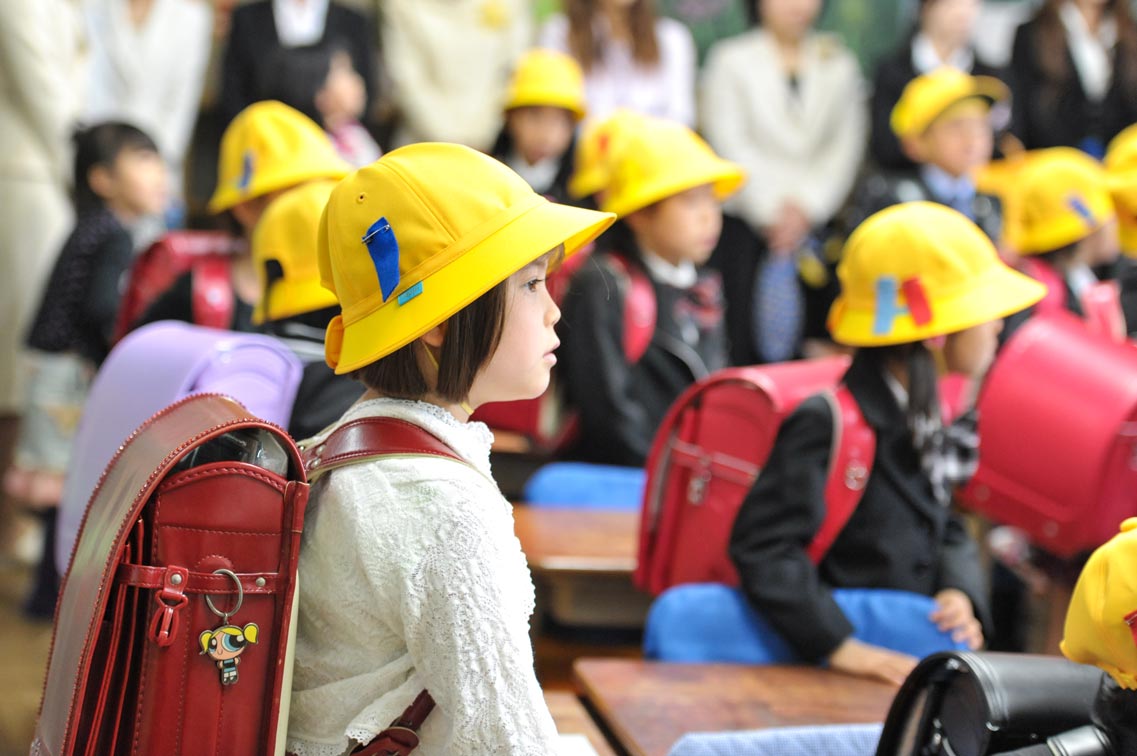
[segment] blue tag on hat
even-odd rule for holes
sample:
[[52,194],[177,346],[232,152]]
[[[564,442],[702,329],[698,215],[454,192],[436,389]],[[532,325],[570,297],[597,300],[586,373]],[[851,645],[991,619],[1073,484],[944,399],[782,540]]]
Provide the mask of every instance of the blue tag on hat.
[[368,250],[378,277],[384,303],[397,287],[400,279],[399,266],[399,245],[390,224],[384,216],[370,226],[362,240]]
[[1081,217],[1087,224],[1091,226],[1095,224],[1095,219],[1093,213],[1079,194],[1072,194],[1067,197],[1067,203],[1075,213]]
[[254,168],[254,157],[251,150],[247,150],[243,155],[242,164],[242,171],[238,179],[237,184],[238,189],[242,192],[247,192],[252,179]]

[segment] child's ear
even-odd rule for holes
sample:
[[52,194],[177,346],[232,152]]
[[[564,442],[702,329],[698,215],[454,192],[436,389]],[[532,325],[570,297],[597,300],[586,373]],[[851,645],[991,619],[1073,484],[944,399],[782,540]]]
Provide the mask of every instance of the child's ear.
[[919,163],[927,162],[928,152],[925,145],[924,137],[918,136],[916,137],[905,137],[900,140],[901,149],[907,157],[914,162]]
[[109,168],[104,165],[95,165],[87,172],[87,182],[92,191],[101,199],[106,200],[112,197],[115,189],[114,184],[113,177]]
[[426,333],[421,338],[426,345],[437,350],[441,348],[445,337],[447,323],[443,322]]

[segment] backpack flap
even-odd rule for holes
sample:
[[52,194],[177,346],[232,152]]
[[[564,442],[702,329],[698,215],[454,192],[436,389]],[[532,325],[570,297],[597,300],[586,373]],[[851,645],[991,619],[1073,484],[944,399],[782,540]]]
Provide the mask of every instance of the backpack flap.
[[1090,723],[1092,705],[1102,677],[1100,670],[1058,657],[997,653],[949,652],[929,656],[913,670],[892,703],[878,747],[877,756],[910,756],[914,754],[953,754],[957,756],[984,756],[1043,742],[1049,737]]
[[61,594],[49,670],[33,754],[272,753],[280,697],[307,488],[298,451],[282,430],[251,417],[239,403],[218,395],[194,395],[159,412],[132,435],[111,462],[92,497]]

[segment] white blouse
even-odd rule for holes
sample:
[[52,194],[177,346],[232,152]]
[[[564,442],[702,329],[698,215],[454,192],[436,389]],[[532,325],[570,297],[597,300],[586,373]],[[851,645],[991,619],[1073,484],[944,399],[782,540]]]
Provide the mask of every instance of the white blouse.
[[700,105],[700,128],[713,148],[723,157],[742,165],[750,179],[725,206],[757,228],[773,223],[785,201],[791,200],[801,207],[814,225],[826,222],[834,215],[850,190],[863,157],[867,138],[868,114],[862,77],[856,59],[834,35],[815,33],[804,41],[796,90],[787,77],[772,36],[761,28],[718,42],[709,52],[703,75]]
[[[594,61],[585,78],[588,119],[601,119],[622,107],[653,116],[671,119],[693,127],[695,118],[695,93],[696,51],[693,39],[688,29],[680,21],[663,17],[656,20],[655,27],[660,56],[658,66],[645,66],[635,61],[629,44],[605,40],[601,60]],[[556,14],[547,21],[540,33],[539,46],[572,54],[568,44],[569,20],[562,14]],[[607,21],[597,17],[593,30],[599,39],[607,37]]]
[[390,458],[337,469],[315,484],[306,518],[300,561],[300,609],[287,748],[298,756],[338,756],[349,751],[355,742],[367,742],[399,716],[421,690],[427,688],[438,705],[424,723],[417,755],[428,756],[547,756],[558,751],[556,729],[535,676],[528,622],[534,608],[534,589],[523,552],[515,535],[511,507],[490,477],[489,454],[492,435],[481,422],[462,423],[434,404],[377,398],[351,407],[339,423],[366,416],[390,416],[418,424],[449,444],[469,465],[442,458]]

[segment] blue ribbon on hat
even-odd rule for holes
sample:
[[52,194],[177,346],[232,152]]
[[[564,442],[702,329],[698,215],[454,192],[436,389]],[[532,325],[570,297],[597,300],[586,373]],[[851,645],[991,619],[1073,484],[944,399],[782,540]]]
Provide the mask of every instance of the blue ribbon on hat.
[[242,171],[238,179],[237,184],[238,189],[243,192],[247,191],[251,182],[254,170],[254,157],[252,151],[250,149],[244,153],[242,163]]
[[399,245],[389,222],[385,217],[381,217],[370,226],[362,239],[368,250],[378,277],[384,303],[397,287],[400,279],[399,266]]

